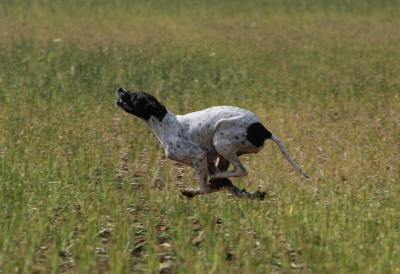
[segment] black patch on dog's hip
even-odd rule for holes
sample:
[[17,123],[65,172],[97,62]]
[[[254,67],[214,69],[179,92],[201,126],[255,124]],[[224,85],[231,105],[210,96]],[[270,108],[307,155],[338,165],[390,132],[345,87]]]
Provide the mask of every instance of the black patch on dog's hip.
[[264,141],[267,139],[271,138],[272,134],[259,122],[258,122],[251,124],[247,129],[247,137],[246,135],[247,140],[255,146],[260,147],[264,145]]

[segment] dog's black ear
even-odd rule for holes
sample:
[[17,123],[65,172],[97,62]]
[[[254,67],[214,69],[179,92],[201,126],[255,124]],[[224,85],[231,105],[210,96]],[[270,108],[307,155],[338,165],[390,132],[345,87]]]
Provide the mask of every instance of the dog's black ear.
[[167,110],[164,105],[163,105],[156,99],[152,96],[151,95],[147,97],[148,103],[145,108],[149,113],[159,119],[160,123],[167,113]]

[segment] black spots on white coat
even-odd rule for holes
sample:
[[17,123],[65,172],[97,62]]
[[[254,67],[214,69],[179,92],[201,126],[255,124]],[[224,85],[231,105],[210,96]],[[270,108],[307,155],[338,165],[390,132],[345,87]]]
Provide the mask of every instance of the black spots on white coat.
[[271,138],[272,134],[259,122],[255,122],[257,123],[252,123],[247,129],[247,137],[246,135],[247,140],[255,146],[260,147],[264,145],[264,141],[267,139]]

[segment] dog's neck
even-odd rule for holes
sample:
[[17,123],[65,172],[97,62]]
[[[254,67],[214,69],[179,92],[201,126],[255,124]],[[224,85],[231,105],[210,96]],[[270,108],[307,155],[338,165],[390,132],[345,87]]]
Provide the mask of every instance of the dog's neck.
[[168,111],[166,115],[163,117],[162,121],[158,121],[160,120],[152,115],[147,122],[147,123],[162,145],[165,147],[170,140],[169,140],[172,136],[176,136],[175,131],[179,130],[180,129],[178,119],[177,121],[177,116],[173,113],[169,111]]

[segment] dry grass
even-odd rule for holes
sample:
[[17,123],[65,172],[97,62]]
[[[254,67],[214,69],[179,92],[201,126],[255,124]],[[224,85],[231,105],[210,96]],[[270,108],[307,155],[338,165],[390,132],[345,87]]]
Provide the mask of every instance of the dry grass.
[[[235,1],[220,4],[176,2],[169,3],[84,2],[78,7],[75,2],[12,2],[0,5],[0,216],[0,271],[7,273],[127,273],[131,272],[196,273],[400,273],[400,247],[398,243],[400,212],[400,142],[400,88],[399,21],[396,16],[396,3],[367,1],[362,5],[340,1],[303,2],[304,6],[293,7],[289,2],[241,4]],[[132,89],[143,88],[156,95],[170,108],[179,114],[215,105],[238,105],[255,111],[269,128],[286,142],[290,151],[312,176],[312,180],[304,180],[292,171],[275,146],[268,143],[262,153],[243,159],[251,175],[234,181],[242,187],[266,190],[269,198],[261,202],[235,199],[222,192],[189,200],[180,195],[179,188],[196,184],[191,170],[165,159],[160,146],[142,122],[116,110],[113,104],[115,89],[121,85]]]

